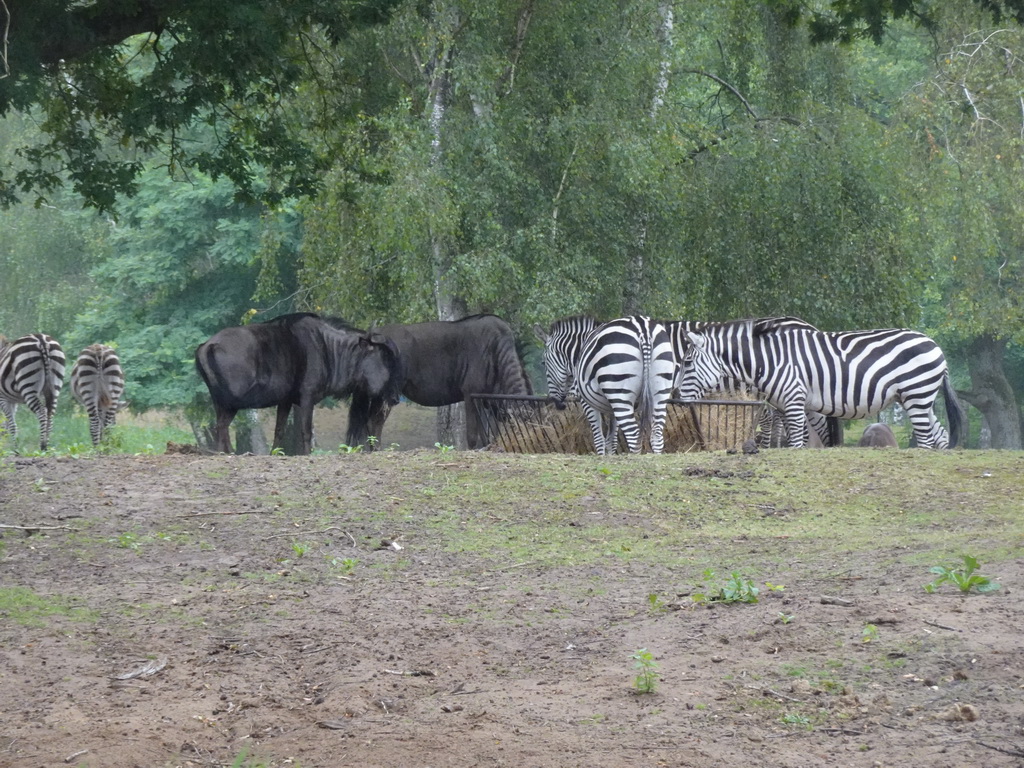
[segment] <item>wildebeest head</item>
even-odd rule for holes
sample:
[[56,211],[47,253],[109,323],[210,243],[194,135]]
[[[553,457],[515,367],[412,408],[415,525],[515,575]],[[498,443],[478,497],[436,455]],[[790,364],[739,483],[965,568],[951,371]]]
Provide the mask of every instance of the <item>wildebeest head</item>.
[[371,330],[360,335],[355,352],[357,360],[354,367],[355,379],[354,384],[356,389],[361,389],[368,396],[381,399],[390,406],[397,405],[400,399],[403,382],[403,371],[401,358],[395,343],[387,337]]

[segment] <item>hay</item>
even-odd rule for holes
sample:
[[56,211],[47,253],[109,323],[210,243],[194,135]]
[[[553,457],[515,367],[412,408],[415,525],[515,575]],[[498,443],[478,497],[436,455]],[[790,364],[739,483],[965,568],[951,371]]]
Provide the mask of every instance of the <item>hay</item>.
[[[593,454],[593,442],[588,422],[578,403],[570,401],[564,410],[558,410],[543,398],[531,397],[494,399],[481,397],[474,400],[491,437],[489,450],[514,453],[554,453]],[[760,402],[742,393],[730,393],[733,397],[727,401],[700,401],[691,405],[673,401],[669,402],[664,435],[666,453],[678,453],[702,450],[717,450],[738,448],[747,440],[752,438],[761,412]],[[625,442],[620,435],[619,452],[626,452]],[[649,444],[645,441],[644,451],[649,451]]]

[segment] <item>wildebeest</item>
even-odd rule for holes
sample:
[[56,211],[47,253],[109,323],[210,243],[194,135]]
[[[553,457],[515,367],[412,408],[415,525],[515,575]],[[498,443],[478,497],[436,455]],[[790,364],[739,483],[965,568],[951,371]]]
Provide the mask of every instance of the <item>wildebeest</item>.
[[[453,321],[437,321],[412,324],[391,324],[378,327],[377,331],[393,341],[400,353],[404,375],[401,393],[411,401],[422,406],[438,407],[466,401],[465,411],[467,446],[472,449],[486,446],[486,432],[476,410],[467,399],[473,394],[532,395],[532,386],[517,352],[514,334],[506,322],[495,315],[480,314]],[[390,408],[379,396],[368,403],[362,401],[364,392],[353,395],[351,408],[369,410],[368,428],[359,436],[354,435],[350,410],[350,445],[363,444],[369,434],[379,439]]]
[[350,395],[364,406],[350,411],[350,433],[365,433],[368,414],[365,406],[372,398],[391,405],[398,402],[402,365],[395,343],[378,333],[356,329],[339,320],[310,313],[295,313],[262,323],[223,329],[197,348],[195,355],[197,370],[209,388],[217,416],[214,445],[218,452],[231,452],[229,426],[238,410],[276,406],[278,410],[273,444],[275,448],[282,446],[289,413],[294,405],[299,433],[299,454],[310,454],[312,439],[312,414],[314,406],[327,396],[342,398]]
[[898,442],[891,428],[887,425],[883,423],[873,423],[866,427],[858,444],[859,447],[894,448],[898,448]]

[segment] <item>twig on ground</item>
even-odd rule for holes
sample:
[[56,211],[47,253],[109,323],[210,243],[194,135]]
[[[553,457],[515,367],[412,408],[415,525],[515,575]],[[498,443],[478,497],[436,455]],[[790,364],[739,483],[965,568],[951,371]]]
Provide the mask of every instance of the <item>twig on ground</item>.
[[1009,749],[986,743],[979,740],[976,743],[984,747],[1005,754],[1017,757],[1024,757],[1024,750],[1014,749]]
[[6,524],[0,524],[0,529],[9,529],[26,531],[31,532],[42,530],[76,530],[70,526],[60,526],[32,525],[26,526]]
[[[294,536],[316,534],[322,534],[332,530],[342,530],[336,526],[332,526],[322,530],[300,531],[276,534],[265,537],[264,540],[268,540],[276,538]],[[348,534],[346,534],[351,539],[353,538]],[[353,545],[355,545],[354,538],[353,540]]]
[[854,606],[854,601],[838,597],[825,595],[820,595],[820,603],[825,604],[836,605],[846,607]]
[[941,629],[951,631],[958,632],[963,631],[954,627],[941,624],[928,620],[924,620],[924,624],[931,626]]

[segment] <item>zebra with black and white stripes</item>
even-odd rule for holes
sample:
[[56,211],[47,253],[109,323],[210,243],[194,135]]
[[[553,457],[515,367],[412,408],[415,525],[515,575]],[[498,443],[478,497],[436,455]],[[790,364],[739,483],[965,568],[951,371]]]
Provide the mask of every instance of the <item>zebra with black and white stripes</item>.
[[[690,342],[688,337],[690,333],[697,333],[716,324],[711,322],[675,320],[662,322],[669,334],[679,367],[679,376],[683,370],[683,364]],[[810,429],[814,431],[823,447],[839,446],[842,441],[842,426],[835,417],[829,417],[813,412],[808,412],[805,442],[811,441]],[[758,424],[757,443],[760,448],[776,447],[780,446],[779,433],[785,429],[778,411],[771,407],[765,407]],[[777,329],[804,329],[817,332],[816,327],[797,317],[791,316],[757,318],[753,322],[761,324],[770,323]],[[715,391],[730,391],[741,389],[736,380],[726,377],[710,388],[705,394]],[[764,400],[764,394],[755,390],[754,395]]]
[[[763,392],[768,402],[783,412],[790,446],[803,446],[807,410],[844,419],[860,419],[870,416],[898,401],[910,417],[918,446],[940,448],[958,445],[964,414],[952,388],[944,355],[932,338],[908,329],[887,329],[841,332],[823,332],[800,328],[788,328],[771,321],[744,321],[714,324],[688,336],[690,340],[679,385],[682,400],[698,399],[725,376],[733,377]],[[949,432],[937,421],[932,408],[941,389],[946,403]]]
[[24,404],[39,418],[40,446],[43,451],[47,449],[57,400],[63,384],[65,368],[65,356],[58,341],[45,334],[37,333],[21,337],[10,342],[0,339],[0,409],[4,416],[4,429],[13,440],[17,434],[15,412],[18,404]]
[[[597,454],[614,453],[617,447],[617,433],[620,429],[632,454],[642,450],[644,436],[648,434],[652,453],[662,453],[667,402],[674,386],[677,367],[669,336],[663,325],[644,316],[628,316],[599,325],[591,317],[574,317],[556,321],[548,332],[536,329],[545,346],[544,359],[549,396],[560,409],[571,391],[577,395],[591,428]],[[602,424],[606,419],[608,424],[607,432]]]
[[115,424],[117,412],[124,389],[124,373],[116,352],[109,346],[102,344],[94,344],[82,350],[72,370],[71,377],[71,389],[75,398],[87,412],[90,422],[90,434],[93,445],[98,446],[102,439],[105,429]]

